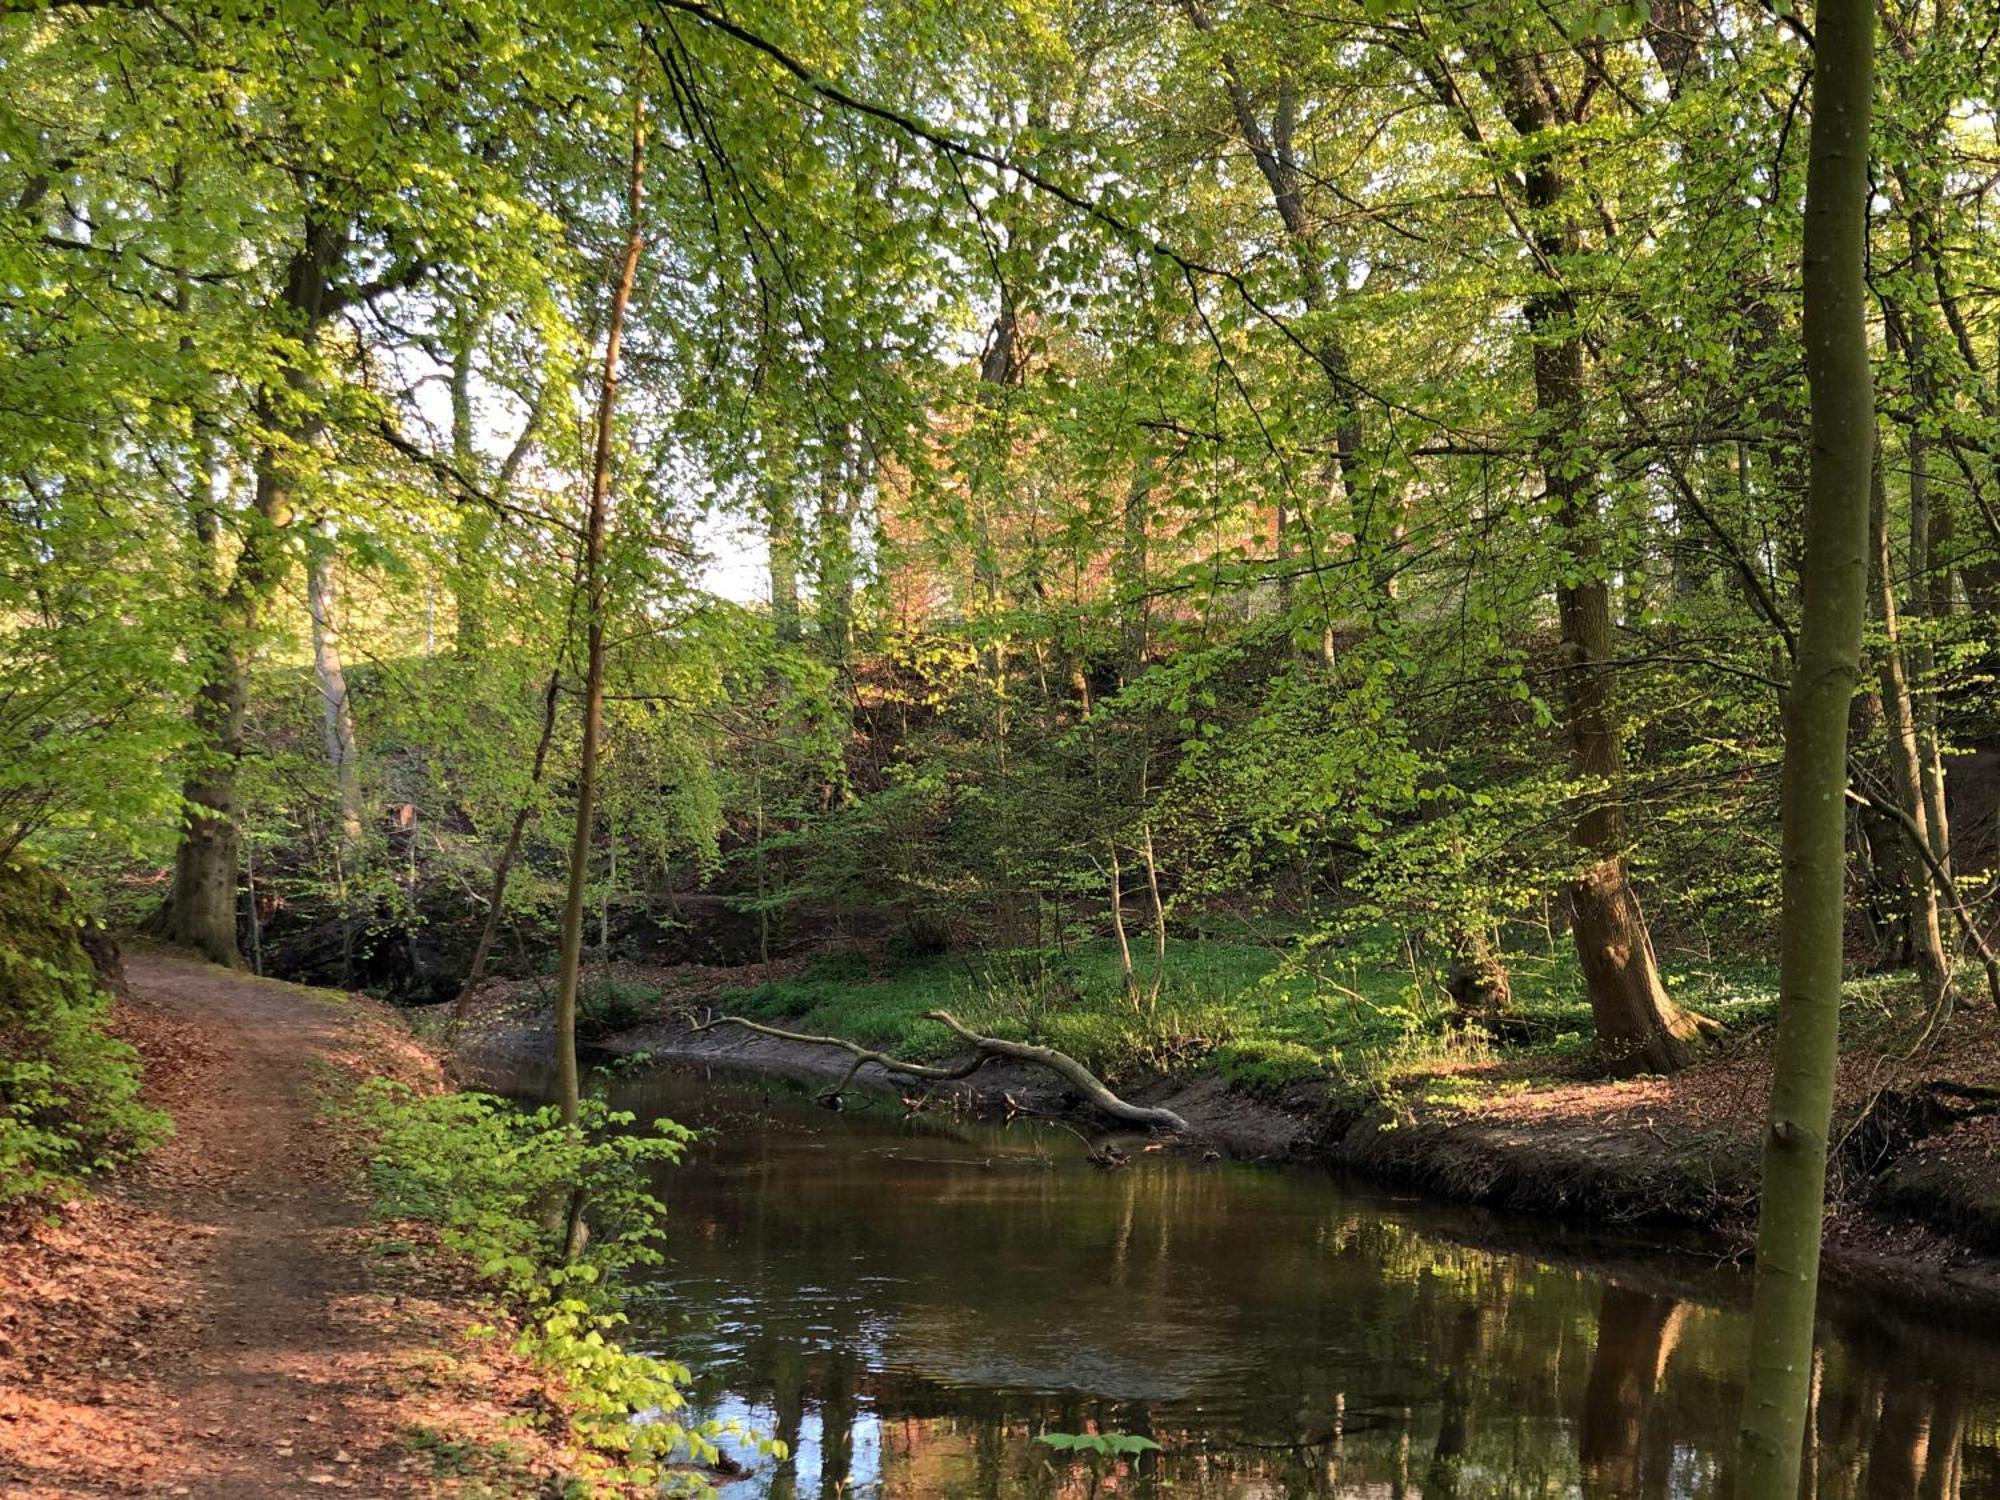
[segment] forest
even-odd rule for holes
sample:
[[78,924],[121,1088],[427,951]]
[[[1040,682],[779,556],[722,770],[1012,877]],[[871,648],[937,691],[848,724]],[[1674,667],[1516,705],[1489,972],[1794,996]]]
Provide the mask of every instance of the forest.
[[[2000,1298],[2000,7],[1986,0],[724,0],[23,0],[0,17],[0,1490],[32,1495],[314,1493],[952,1496],[2000,1496],[2000,1344],[1980,1353]],[[503,1331],[446,1421],[390,1376],[464,1326]],[[906,1287],[953,1266],[978,1317],[871,1282]],[[1036,1309],[1036,1260],[1093,1314]],[[1642,1256],[1680,1235],[1725,1277]],[[1292,1344],[1288,1307],[1362,1364]],[[799,1162],[800,1136],[828,1144],[844,1193]],[[341,1297],[365,1283],[395,1314],[357,1323]],[[1261,1353],[1298,1383],[1218,1374]],[[831,1286],[860,1301],[808,1317],[797,1298]],[[1304,1215],[1338,1256],[1293,1244]]]

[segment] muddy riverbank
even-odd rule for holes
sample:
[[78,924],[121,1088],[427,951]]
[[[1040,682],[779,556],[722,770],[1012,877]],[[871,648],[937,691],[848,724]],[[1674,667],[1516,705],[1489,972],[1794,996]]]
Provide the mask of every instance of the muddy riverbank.
[[[1199,1066],[1159,1076],[1115,1080],[1129,1100],[1172,1109],[1191,1126],[1173,1148],[1251,1161],[1310,1163],[1452,1202],[1544,1215],[1571,1225],[1692,1228],[1713,1236],[1721,1254],[1746,1255],[1754,1230],[1765,1063],[1760,1036],[1736,1038],[1704,1064],[1676,1077],[1609,1082],[1490,1064],[1368,1087],[1315,1078],[1272,1093],[1252,1093]],[[1921,1060],[1862,1044],[1843,1059],[1826,1258],[1828,1279],[1916,1302],[2000,1309],[2000,1091],[1983,1081],[2000,1075],[1990,1018],[1961,1015]],[[606,1057],[648,1055],[656,1061],[750,1075],[817,1092],[841,1081],[851,1060],[833,1049],[727,1028],[703,1032],[670,1018],[603,1036],[595,1044]],[[920,1086],[866,1064],[848,1087],[916,1107],[985,1116],[1078,1117],[1079,1100],[1048,1072],[998,1061],[965,1081]],[[475,1005],[460,1041],[458,1067],[469,1079],[506,1074],[548,1055],[547,1023],[517,995]]]

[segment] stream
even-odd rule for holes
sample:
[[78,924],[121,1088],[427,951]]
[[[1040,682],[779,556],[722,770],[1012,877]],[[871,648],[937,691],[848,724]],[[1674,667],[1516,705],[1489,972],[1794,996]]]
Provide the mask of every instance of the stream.
[[[1746,1336],[1749,1274],[1702,1241],[1582,1233],[1556,1223],[1452,1210],[1310,1172],[1140,1152],[1121,1170],[1093,1167],[1076,1132],[1050,1123],[991,1124],[928,1113],[908,1118],[893,1099],[834,1115],[782,1083],[658,1067],[620,1077],[612,1097],[644,1118],[664,1115],[709,1132],[658,1184],[672,1211],[668,1261],[634,1299],[632,1344],[690,1364],[696,1415],[737,1420],[791,1444],[785,1464],[738,1449],[753,1474],[723,1486],[729,1500],[1020,1500],[1090,1495],[1090,1476],[1033,1439],[1040,1432],[1141,1434],[1163,1446],[1103,1484],[1104,1495],[1244,1500],[1254,1497],[1727,1497]],[[1818,1496],[2000,1500],[2000,1332],[1963,1318],[1922,1321],[1860,1297],[1830,1297],[1824,1309],[1813,1456]]]

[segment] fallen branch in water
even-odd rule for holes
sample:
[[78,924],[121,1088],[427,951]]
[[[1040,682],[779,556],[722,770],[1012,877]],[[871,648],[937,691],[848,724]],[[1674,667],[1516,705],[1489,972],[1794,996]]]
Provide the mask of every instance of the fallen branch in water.
[[779,1040],[830,1047],[848,1053],[853,1060],[839,1082],[820,1094],[821,1101],[838,1100],[864,1065],[872,1063],[887,1072],[920,1080],[943,1082],[964,1080],[998,1057],[1039,1065],[1061,1076],[1098,1111],[1120,1122],[1185,1133],[1190,1128],[1182,1117],[1168,1109],[1135,1105],[1123,1100],[1078,1061],[1054,1049],[974,1033],[945,1010],[926,1012],[924,1018],[942,1024],[977,1050],[969,1060],[942,1066],[902,1060],[840,1037],[792,1032],[736,1016],[719,1016],[691,1027],[696,1033],[731,1024]]

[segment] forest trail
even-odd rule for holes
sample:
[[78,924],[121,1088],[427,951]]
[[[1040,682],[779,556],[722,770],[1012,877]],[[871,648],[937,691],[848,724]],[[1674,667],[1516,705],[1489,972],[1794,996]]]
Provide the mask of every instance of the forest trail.
[[[173,1114],[177,1134],[131,1178],[73,1212],[44,1264],[72,1311],[51,1322],[63,1354],[27,1376],[22,1396],[0,1406],[0,1494],[31,1496],[134,1494],[215,1497],[438,1493],[474,1476],[491,1484],[490,1456],[473,1452],[509,1424],[496,1388],[513,1385],[515,1406],[537,1405],[509,1355],[466,1347],[464,1310],[372,1232],[317,1098],[327,1068],[382,1071],[385,1046],[420,1070],[429,1062],[369,1007],[168,953],[130,954],[121,1026],[148,1058],[148,1095]],[[506,1466],[527,1480],[533,1441],[511,1431],[502,1446]],[[483,1493],[529,1493],[542,1487],[509,1485]]]

